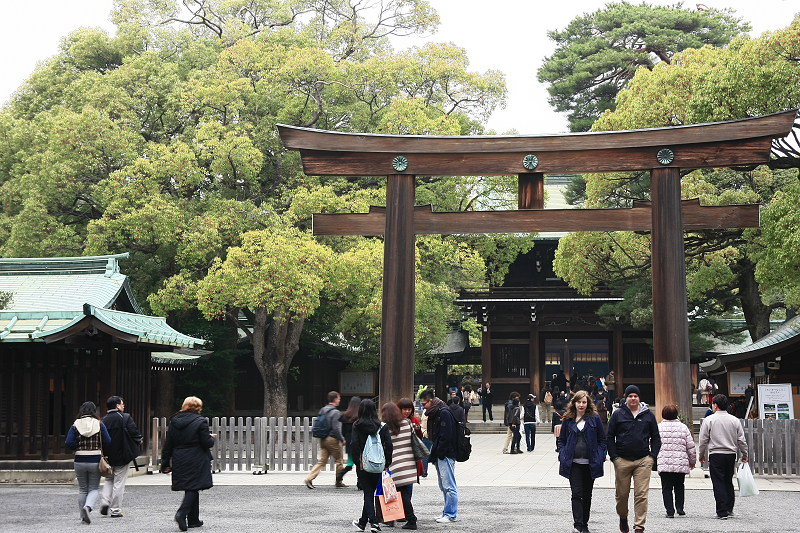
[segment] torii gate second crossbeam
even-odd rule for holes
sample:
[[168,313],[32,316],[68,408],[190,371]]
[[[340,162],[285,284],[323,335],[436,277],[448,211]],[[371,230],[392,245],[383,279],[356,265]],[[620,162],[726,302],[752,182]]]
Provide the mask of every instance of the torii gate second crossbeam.
[[[380,402],[394,401],[412,392],[414,360],[414,248],[416,233],[443,233],[634,230],[652,230],[653,340],[656,405],[676,404],[683,413],[691,414],[691,397],[686,282],[683,231],[687,229],[758,226],[758,206],[728,206],[702,207],[696,202],[681,202],[679,169],[738,166],[764,163],[769,160],[772,139],[785,137],[792,129],[796,110],[751,119],[667,128],[625,131],[538,136],[407,136],[341,133],[277,125],[286,149],[300,151],[305,174],[333,176],[387,176],[387,205],[364,214],[314,215],[314,233],[330,235],[384,235],[384,265],[380,375]],[[555,211],[543,210],[543,173],[584,172],[651,171],[651,202],[620,210],[571,210],[555,220]],[[415,206],[414,176],[510,175],[519,174],[520,211],[482,213],[435,213]]]

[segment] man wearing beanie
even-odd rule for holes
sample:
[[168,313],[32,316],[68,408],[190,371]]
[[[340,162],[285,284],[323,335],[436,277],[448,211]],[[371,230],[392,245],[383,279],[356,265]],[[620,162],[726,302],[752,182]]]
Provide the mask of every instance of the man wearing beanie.
[[624,404],[612,414],[607,431],[607,443],[609,458],[614,463],[617,514],[620,518],[620,532],[629,533],[628,516],[628,502],[632,478],[634,486],[634,532],[643,532],[646,519],[650,477],[652,468],[661,446],[661,442],[656,418],[646,405],[640,403],[638,386],[630,385],[625,389]]

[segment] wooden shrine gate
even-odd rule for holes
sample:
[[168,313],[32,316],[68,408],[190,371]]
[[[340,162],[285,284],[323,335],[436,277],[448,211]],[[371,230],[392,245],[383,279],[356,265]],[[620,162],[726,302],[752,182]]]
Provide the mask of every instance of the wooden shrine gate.
[[[424,234],[647,230],[652,231],[653,340],[656,405],[676,404],[683,413],[692,413],[684,242],[682,233],[685,229],[715,229],[759,226],[758,205],[702,207],[698,201],[681,202],[679,170],[760,164],[769,161],[772,139],[785,137],[792,129],[796,110],[761,117],[727,122],[641,130],[537,136],[409,136],[341,133],[277,125],[285,148],[300,151],[305,174],[339,176],[387,176],[386,208],[371,208],[368,214],[314,214],[313,227],[314,235],[384,235],[383,297],[379,388],[381,404],[408,395],[413,389],[415,288],[414,284],[415,234]],[[651,171],[651,202],[635,202],[632,209],[543,210],[543,182],[545,173],[590,173],[620,171]],[[429,207],[415,206],[415,176],[507,175],[519,174],[519,211],[436,213]]]

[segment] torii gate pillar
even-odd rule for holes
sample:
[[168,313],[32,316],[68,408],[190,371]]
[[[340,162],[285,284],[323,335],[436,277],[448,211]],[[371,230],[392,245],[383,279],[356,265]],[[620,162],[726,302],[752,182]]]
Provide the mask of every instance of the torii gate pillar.
[[414,225],[415,179],[414,175],[389,175],[387,181],[382,299],[382,307],[379,391],[379,407],[388,402],[395,402],[404,397],[412,398],[413,391],[415,334],[415,238]]
[[655,404],[659,412],[654,414],[661,420],[660,409],[669,404],[676,405],[680,413],[691,420],[691,383],[688,328],[685,258],[681,205],[680,176],[678,168],[658,168],[651,171],[652,227],[651,238],[654,371],[656,397]]

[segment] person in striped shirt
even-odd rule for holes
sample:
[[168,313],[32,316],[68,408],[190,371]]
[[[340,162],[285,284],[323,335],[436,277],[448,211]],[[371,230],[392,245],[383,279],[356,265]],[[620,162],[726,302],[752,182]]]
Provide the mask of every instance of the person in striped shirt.
[[381,415],[382,421],[388,426],[393,445],[393,452],[391,470],[392,478],[401,496],[404,509],[406,522],[402,529],[416,530],[418,525],[411,501],[413,483],[418,482],[417,466],[411,445],[411,433],[414,429],[411,421],[407,418],[395,403],[387,403],[382,406]]

